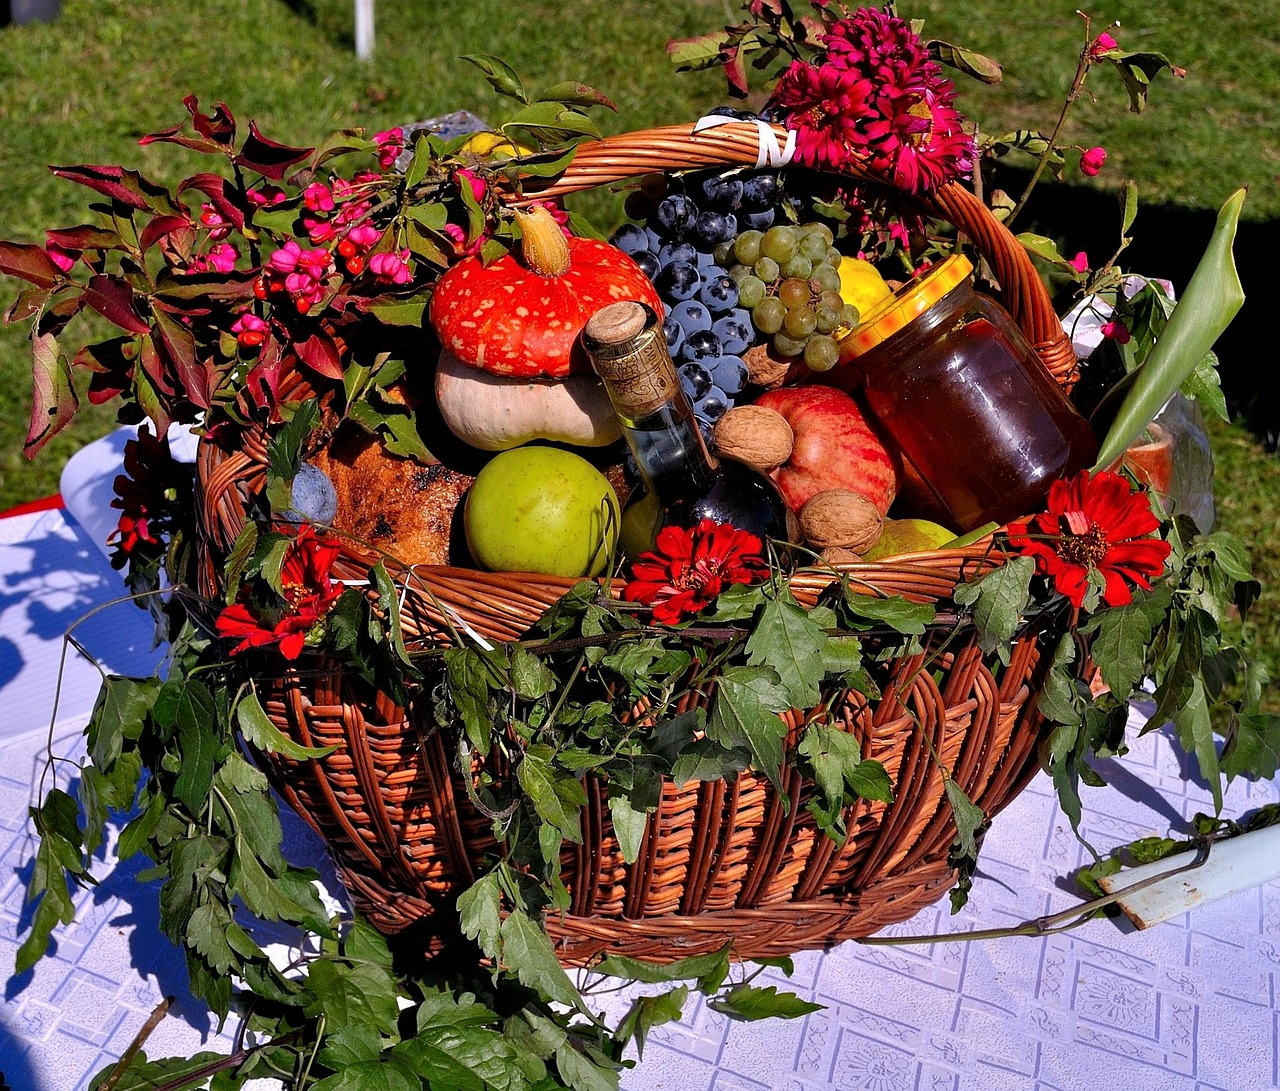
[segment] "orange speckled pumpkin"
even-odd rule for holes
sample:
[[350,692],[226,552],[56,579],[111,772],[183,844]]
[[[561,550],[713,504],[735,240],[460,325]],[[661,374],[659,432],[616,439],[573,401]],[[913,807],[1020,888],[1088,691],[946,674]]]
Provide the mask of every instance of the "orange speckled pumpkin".
[[477,255],[462,259],[442,276],[432,295],[428,317],[443,347],[464,363],[501,377],[558,378],[589,369],[589,363],[576,341],[590,316],[603,305],[627,299],[646,303],[662,318],[664,306],[648,278],[631,257],[605,242],[577,237],[566,238],[546,207],[534,206],[529,212],[516,212],[523,235],[522,257],[509,253],[486,265]]

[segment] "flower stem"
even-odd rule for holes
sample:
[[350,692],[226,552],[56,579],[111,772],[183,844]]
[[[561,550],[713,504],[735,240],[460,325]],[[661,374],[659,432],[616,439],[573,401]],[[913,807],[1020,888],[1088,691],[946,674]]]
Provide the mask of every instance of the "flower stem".
[[1032,191],[1042,176],[1057,147],[1057,142],[1072,107],[1084,86],[1085,80],[1092,64],[1088,30],[1088,17],[1086,16],[1086,43],[1081,51],[1073,81],[1065,99],[1054,129],[1021,196],[1005,221],[1006,225],[1011,228],[1013,223],[1025,206]]

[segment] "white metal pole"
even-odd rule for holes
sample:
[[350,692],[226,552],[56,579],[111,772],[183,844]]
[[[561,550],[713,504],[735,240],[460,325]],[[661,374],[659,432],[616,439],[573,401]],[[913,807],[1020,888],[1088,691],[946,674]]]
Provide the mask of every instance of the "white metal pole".
[[375,34],[374,0],[355,0],[355,49],[357,57],[361,60],[368,60],[374,52]]

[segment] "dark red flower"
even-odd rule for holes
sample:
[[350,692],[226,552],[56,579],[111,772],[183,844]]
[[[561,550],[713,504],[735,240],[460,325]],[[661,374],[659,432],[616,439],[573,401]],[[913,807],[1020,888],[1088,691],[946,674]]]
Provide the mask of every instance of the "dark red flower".
[[1135,492],[1126,477],[1103,470],[1092,476],[1085,469],[1071,479],[1054,481],[1048,494],[1047,511],[1008,526],[1010,547],[1035,559],[1037,571],[1052,578],[1056,589],[1077,607],[1082,606],[1089,587],[1088,576],[1094,570],[1106,581],[1101,597],[1108,606],[1123,606],[1132,600],[1131,584],[1148,590],[1172,550],[1169,542],[1150,536],[1160,525],[1144,491]]
[[319,539],[310,525],[302,525],[286,552],[279,576],[284,597],[271,606],[259,606],[251,601],[246,587],[237,602],[223,610],[217,619],[217,630],[223,637],[242,638],[231,654],[236,654],[247,649],[278,644],[282,655],[289,660],[297,659],[309,633],[325,616],[341,594],[343,587],[331,581],[330,570],[341,549],[336,543]]
[[124,448],[123,467],[125,472],[114,478],[113,487],[116,494],[110,506],[122,511],[116,530],[108,537],[108,543],[117,547],[111,561],[115,567],[123,567],[130,555],[144,550],[158,555],[163,547],[163,537],[168,534],[173,517],[187,506],[191,490],[191,468],[173,458],[167,436],[156,437],[145,423],[134,438],[127,441]]
[[769,567],[762,555],[762,542],[758,536],[726,524],[703,518],[693,529],[669,526],[659,531],[654,550],[641,555],[632,566],[632,577],[623,590],[623,598],[651,606],[654,622],[672,624],[699,613],[730,585],[760,581],[768,575]]

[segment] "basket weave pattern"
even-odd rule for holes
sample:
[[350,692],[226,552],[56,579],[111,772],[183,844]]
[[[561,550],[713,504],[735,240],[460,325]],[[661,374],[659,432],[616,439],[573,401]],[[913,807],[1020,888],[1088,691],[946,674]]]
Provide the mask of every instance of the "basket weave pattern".
[[[1036,708],[1049,653],[1068,623],[1063,615],[1032,617],[1007,666],[982,653],[970,623],[947,623],[946,605],[957,583],[1000,561],[977,547],[911,555],[910,563],[888,562],[842,566],[865,591],[941,605],[922,654],[875,666],[882,697],[873,703],[854,691],[832,691],[818,709],[794,710],[784,718],[792,733],[820,714],[857,737],[864,756],[882,761],[894,786],[891,804],[860,801],[845,814],[849,838],[840,846],[822,832],[804,806],[811,788],[794,769],[783,770],[789,808],[767,777],[749,770],[732,781],[665,783],[634,864],[625,863],[610,823],[604,784],[588,775],[580,845],[566,844],[560,861],[571,910],[546,922],[563,961],[582,965],[603,951],[661,960],[714,950],[731,941],[739,958],[782,956],[870,934],[935,902],[955,878],[946,858],[956,830],[945,794],[943,768],[989,817],[1002,810],[1032,776],[1042,719]],[[427,705],[401,708],[325,653],[306,653],[298,669],[261,679],[262,704],[277,727],[304,746],[338,747],[325,759],[296,763],[277,754],[254,753],[279,793],[325,840],[356,908],[388,935],[434,920],[447,932],[456,897],[491,866],[496,850],[489,817],[473,802],[478,766],[459,771],[452,726],[436,724]],[[401,621],[407,645],[446,644],[460,622],[491,640],[519,638],[575,580],[421,565],[411,570],[390,568],[404,590]],[[565,175],[547,185],[534,181],[514,203],[607,185],[651,172],[723,164],[756,164],[758,133],[745,123],[691,135],[689,125],[656,129],[582,145]],[[1021,246],[975,197],[954,183],[921,202],[925,213],[951,222],[988,263],[1007,306],[1059,383],[1071,384],[1077,363],[1040,280]],[[265,481],[266,436],[251,433],[231,451],[203,440],[196,465],[204,596],[220,599],[219,568]],[[808,607],[832,581],[831,571],[799,573],[791,590]],[[369,555],[350,543],[333,574],[358,578],[367,570]],[[688,693],[685,707],[712,695]]]

